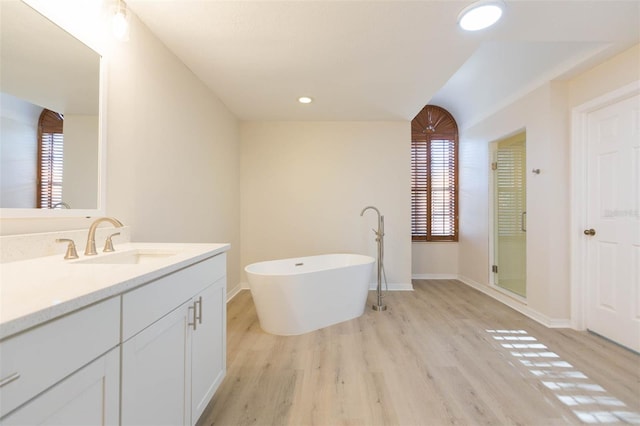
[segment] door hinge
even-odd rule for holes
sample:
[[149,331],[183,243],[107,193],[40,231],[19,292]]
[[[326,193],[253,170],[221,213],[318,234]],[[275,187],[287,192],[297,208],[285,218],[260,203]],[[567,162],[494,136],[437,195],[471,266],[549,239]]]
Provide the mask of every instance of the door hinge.
[[493,170],[497,170],[498,168],[498,163],[496,162],[492,162],[491,165],[491,169]]
[[498,266],[496,265],[492,265],[491,270],[494,273],[498,273]]

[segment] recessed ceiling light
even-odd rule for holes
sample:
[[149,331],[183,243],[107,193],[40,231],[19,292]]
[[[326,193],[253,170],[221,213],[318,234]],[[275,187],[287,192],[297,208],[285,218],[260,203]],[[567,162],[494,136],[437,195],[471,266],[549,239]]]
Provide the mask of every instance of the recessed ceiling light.
[[298,100],[300,103],[307,104],[311,103],[313,100],[312,98],[305,96],[301,96],[303,97],[299,97]]
[[502,16],[505,6],[504,2],[497,0],[482,0],[474,3],[462,10],[458,17],[458,25],[463,29],[469,31],[477,31],[488,27],[496,23]]

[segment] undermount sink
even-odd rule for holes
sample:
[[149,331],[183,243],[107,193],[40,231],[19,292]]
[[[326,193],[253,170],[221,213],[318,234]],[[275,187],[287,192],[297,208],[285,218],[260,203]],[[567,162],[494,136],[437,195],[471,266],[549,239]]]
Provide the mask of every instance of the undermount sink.
[[156,262],[159,260],[165,259],[168,257],[175,256],[179,252],[153,249],[133,249],[128,251],[109,253],[86,258],[73,262],[77,264],[143,264]]

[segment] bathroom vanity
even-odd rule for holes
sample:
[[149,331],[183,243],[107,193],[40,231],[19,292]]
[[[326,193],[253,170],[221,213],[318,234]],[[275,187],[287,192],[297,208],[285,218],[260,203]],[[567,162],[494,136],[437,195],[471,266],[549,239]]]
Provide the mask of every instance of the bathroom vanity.
[[[115,251],[65,260],[58,238],[72,239],[78,244],[88,239],[86,229],[14,236],[0,238],[0,425],[67,424],[92,425],[195,424],[226,373],[226,254],[229,244],[172,244],[122,243],[128,230],[120,228]],[[40,13],[24,2],[0,2],[1,18],[3,123],[3,143],[13,151],[1,158],[0,167],[10,179],[3,179],[1,218],[68,219],[96,218],[105,215],[106,150],[104,146],[106,123],[106,64],[101,55],[42,15],[68,16],[57,2],[36,2]],[[30,112],[46,108],[64,115],[64,197],[61,210],[36,206],[36,147],[36,122]],[[101,245],[114,228],[96,228],[100,222],[94,222],[89,232],[97,231]],[[18,159],[33,158],[34,163],[28,168]],[[24,123],[33,123],[26,132]]]
[[154,424],[195,425],[226,373],[226,254],[229,244],[156,244],[128,243],[120,246],[116,252],[66,261],[58,255],[1,264],[0,301],[0,421],[3,425],[22,424],[111,424],[133,425]]

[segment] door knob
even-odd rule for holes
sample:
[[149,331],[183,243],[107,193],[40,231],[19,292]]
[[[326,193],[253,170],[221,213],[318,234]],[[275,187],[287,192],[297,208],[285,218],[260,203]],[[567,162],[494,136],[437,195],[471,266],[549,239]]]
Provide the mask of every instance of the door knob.
[[583,231],[585,235],[591,236],[595,236],[596,235],[596,231],[595,230],[591,228],[592,229],[587,229]]

